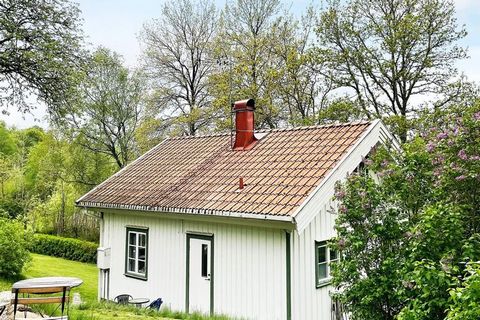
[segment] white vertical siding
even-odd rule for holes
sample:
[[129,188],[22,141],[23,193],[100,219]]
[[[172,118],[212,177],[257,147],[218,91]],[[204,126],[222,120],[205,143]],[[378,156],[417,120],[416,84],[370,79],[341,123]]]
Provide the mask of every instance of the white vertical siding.
[[[110,297],[113,298],[117,295],[126,293],[136,297],[147,297],[151,299],[162,297],[167,306],[177,309],[184,304],[185,299],[183,293],[185,285],[185,276],[172,276],[172,271],[184,274],[185,266],[185,248],[184,238],[181,232],[181,221],[167,220],[157,223],[149,217],[134,215],[124,215],[109,213],[104,214],[106,232],[105,245],[111,247]],[[148,242],[148,281],[125,277],[125,258],[126,226],[149,227]]]
[[[168,219],[143,215],[136,213],[121,214],[117,213],[105,213],[105,241],[104,245],[111,247],[112,257],[110,295],[111,299],[119,294],[128,293],[135,297],[146,297],[151,299],[162,297],[166,305],[175,310],[185,310],[186,233],[214,234],[214,312],[247,319],[280,320],[286,319],[286,243],[284,230],[257,227]],[[124,276],[125,260],[125,226],[140,226],[149,228],[148,266],[148,281],[143,281]]]
[[331,305],[329,292],[333,287],[329,285],[320,288],[316,288],[315,269],[315,241],[319,241],[328,240],[334,237],[334,229],[335,215],[330,212],[330,207],[335,204],[330,201],[318,205],[315,209],[317,214],[312,222],[304,229],[302,233],[294,232],[292,236],[292,320],[330,320]]

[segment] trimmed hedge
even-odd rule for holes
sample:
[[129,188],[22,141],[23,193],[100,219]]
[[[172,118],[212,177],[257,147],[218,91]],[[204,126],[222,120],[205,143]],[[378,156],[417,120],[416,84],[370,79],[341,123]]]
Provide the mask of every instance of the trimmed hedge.
[[75,261],[91,263],[96,263],[97,250],[98,244],[73,238],[66,238],[52,235],[42,234],[34,234],[32,241],[29,247],[30,251],[35,253],[63,258]]

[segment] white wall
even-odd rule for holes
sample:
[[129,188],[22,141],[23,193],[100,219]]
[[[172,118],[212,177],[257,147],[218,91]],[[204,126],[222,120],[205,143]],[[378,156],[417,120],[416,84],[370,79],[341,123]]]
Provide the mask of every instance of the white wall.
[[331,320],[331,301],[329,292],[333,287],[329,285],[316,289],[315,266],[315,241],[322,241],[331,239],[334,235],[334,225],[335,215],[330,213],[330,207],[335,204],[330,201],[326,201],[311,209],[317,211],[317,214],[312,222],[304,229],[302,233],[294,232],[292,235],[292,320]]
[[[214,312],[252,319],[286,319],[286,283],[285,230],[262,227],[239,226],[217,223],[167,219],[138,213],[104,212],[104,241],[103,246],[111,248],[112,259],[110,281],[110,300],[119,294],[127,293],[135,297],[146,297],[152,299],[162,297],[166,305],[175,310],[185,310],[185,293],[186,233],[211,233],[214,237]],[[148,268],[148,281],[137,280],[124,276],[125,262],[126,225],[149,227]]]

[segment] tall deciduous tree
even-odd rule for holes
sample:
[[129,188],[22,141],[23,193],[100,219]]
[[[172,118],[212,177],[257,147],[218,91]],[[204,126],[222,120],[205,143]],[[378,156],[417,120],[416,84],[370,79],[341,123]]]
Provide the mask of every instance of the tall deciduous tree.
[[327,76],[328,70],[322,56],[315,55],[313,48],[313,40],[315,20],[315,11],[311,6],[299,21],[290,16],[285,16],[277,20],[273,27],[273,32],[276,36],[276,40],[273,44],[274,59],[278,60],[279,67],[271,72],[277,76],[277,88],[278,102],[283,108],[288,110],[288,122],[292,125],[308,125],[320,123],[319,112],[327,107],[328,102],[327,96],[334,87],[331,77]]
[[414,95],[439,94],[456,73],[454,62],[467,56],[465,50],[455,44],[466,35],[466,30],[456,24],[454,2],[446,0],[350,0],[343,6],[339,0],[332,0],[321,16],[318,28],[318,34],[323,53],[329,53],[335,81],[341,86],[352,89],[357,102],[371,117],[384,117],[393,116],[399,123],[397,133],[402,140],[406,140],[408,128],[406,124],[408,118],[415,110],[411,100]]
[[144,25],[140,38],[145,46],[144,56],[145,62],[145,70],[151,81],[154,102],[163,121],[179,125],[181,134],[193,135],[210,124],[212,116],[211,100],[208,90],[208,84],[207,79],[213,64],[210,48],[210,43],[215,35],[217,26],[217,11],[212,2],[208,0],[197,2],[190,0],[182,0],[180,1],[169,1],[162,8],[162,17]]
[[274,47],[278,42],[279,29],[274,30],[274,25],[277,21],[276,17],[281,9],[280,0],[255,0],[251,1],[239,0],[231,4],[227,4],[222,15],[222,30],[216,42],[216,54],[220,56],[226,56],[229,64],[229,70],[225,70],[211,78],[217,88],[215,93],[216,99],[230,111],[228,104],[229,100],[252,98],[257,101],[256,119],[259,125],[271,128],[277,127],[282,118],[280,106],[274,102],[277,83],[276,71],[280,68],[279,59],[275,59]]
[[33,109],[32,105],[28,103],[27,96],[34,94],[46,103],[52,112],[57,110],[72,87],[73,74],[82,60],[82,52],[80,45],[82,38],[79,23],[79,12],[78,5],[71,3],[67,0],[5,0],[0,2],[0,106],[3,112],[8,112],[9,107],[14,106],[24,112]]
[[77,94],[69,107],[65,116],[57,119],[59,125],[70,130],[77,142],[92,152],[105,154],[113,158],[120,169],[135,157],[135,135],[142,109],[142,97],[144,90],[143,78],[140,74],[130,71],[122,65],[120,56],[101,47],[94,54],[81,81]]

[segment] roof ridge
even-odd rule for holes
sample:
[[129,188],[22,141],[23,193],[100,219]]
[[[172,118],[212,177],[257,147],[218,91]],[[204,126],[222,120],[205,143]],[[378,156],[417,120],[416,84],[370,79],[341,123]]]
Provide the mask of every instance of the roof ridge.
[[292,127],[281,128],[267,129],[261,129],[254,132],[269,132],[288,131],[307,130],[311,130],[324,128],[335,127],[350,126],[363,125],[372,123],[372,121],[362,120],[358,120],[360,121],[344,122],[336,122],[327,124],[317,125],[304,126]]
[[198,135],[192,136],[193,135],[185,136],[179,136],[166,138],[165,140],[180,140],[187,139],[204,138],[217,137],[230,135],[230,132],[226,132],[222,133],[210,133],[202,135]]
[[[267,129],[262,129],[256,130],[253,132],[258,133],[281,132],[286,131],[312,130],[317,129],[333,127],[339,127],[350,126],[363,125],[373,123],[369,120],[357,120],[359,121],[343,122],[336,122],[327,124],[317,125],[304,126],[292,127],[279,128]],[[164,140],[182,140],[186,139],[207,138],[215,137],[228,136],[232,134],[232,132],[224,132],[222,133],[209,133],[201,135],[191,136],[184,136],[170,137]]]

